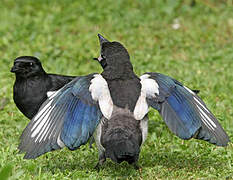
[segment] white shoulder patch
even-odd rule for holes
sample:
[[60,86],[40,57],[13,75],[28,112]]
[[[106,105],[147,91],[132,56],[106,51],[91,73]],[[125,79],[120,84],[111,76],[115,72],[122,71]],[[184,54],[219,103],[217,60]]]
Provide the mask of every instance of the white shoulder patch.
[[146,95],[142,90],[141,93],[137,101],[136,105],[134,109],[134,118],[137,120],[142,120],[147,113],[148,113],[149,107],[146,101]]
[[140,77],[142,86],[142,91],[144,91],[146,95],[146,97],[155,97],[155,94],[159,95],[159,88],[157,82],[153,79],[149,78],[150,76],[149,74],[145,74]]
[[150,76],[149,74],[145,74],[140,77],[141,81],[141,93],[135,107],[134,112],[134,116],[136,120],[140,120],[144,118],[144,116],[148,113],[149,107],[146,101],[146,98],[153,97],[154,97],[159,94],[159,90],[157,82],[154,80],[149,78]]
[[99,105],[100,109],[104,116],[105,117],[109,120],[112,114],[113,108],[113,104],[112,100],[108,86],[108,85],[105,79],[99,74],[95,74],[93,79],[91,80],[91,84],[89,88],[89,90],[91,93],[92,98],[99,103]]

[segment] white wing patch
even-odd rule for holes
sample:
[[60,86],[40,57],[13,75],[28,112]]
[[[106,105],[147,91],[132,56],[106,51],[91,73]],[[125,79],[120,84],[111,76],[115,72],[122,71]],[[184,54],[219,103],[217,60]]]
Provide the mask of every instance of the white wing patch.
[[154,97],[159,94],[159,88],[157,82],[154,80],[149,78],[150,76],[149,74],[145,74],[140,77],[141,81],[141,93],[135,107],[134,112],[134,116],[136,120],[140,120],[144,118],[144,116],[148,113],[149,109],[149,107],[146,101],[146,98],[153,97]]
[[[49,115],[49,111],[51,108],[51,102],[49,102],[36,116],[33,120],[35,123],[33,126],[31,130],[32,134],[31,137],[35,137],[40,131],[43,126],[46,122],[47,121],[46,117]],[[47,106],[48,105],[50,106]]]
[[[217,126],[216,125],[211,119],[208,115],[207,112],[208,113],[210,113],[208,109],[202,104],[201,103],[196,97],[193,97],[196,102],[197,102],[196,106],[197,106],[200,112],[203,122],[209,127],[214,130]],[[207,113],[205,113],[203,110],[204,109]]]
[[[61,89],[57,91],[55,91],[47,92],[48,99],[50,100],[43,108],[39,110],[39,111],[35,116],[32,121],[34,121],[35,122],[31,129],[31,136],[32,138],[36,137],[35,140],[35,142],[39,142],[44,141],[51,138],[51,133],[49,134],[48,132],[50,131],[52,127],[50,126],[52,122],[49,121],[50,115],[54,107],[51,105],[53,101],[53,99],[58,93]],[[64,143],[61,140],[59,135],[57,140],[57,144],[61,147],[64,147]]]
[[195,104],[198,109],[202,120],[205,125],[213,130],[217,127],[215,123],[213,122],[209,116],[211,113],[204,105],[196,96],[195,98],[196,94],[188,88],[184,86],[185,89],[190,92],[193,96],[193,98],[195,102]]
[[144,116],[148,113],[149,107],[146,101],[146,97],[145,93],[141,91],[141,93],[135,107],[134,112],[134,117],[136,120],[140,120],[143,119]]
[[145,74],[140,77],[141,81],[140,81],[142,85],[142,87],[141,91],[145,92],[146,96],[149,97],[155,97],[155,94],[159,95],[159,87],[157,83],[154,79],[149,78],[150,76],[149,74]]
[[[31,135],[32,138],[36,136],[35,142],[41,142],[42,140],[48,138],[44,135],[46,135],[49,128],[50,123],[49,118],[51,112],[53,108],[51,105],[52,101],[51,101],[38,113],[34,119],[34,121],[36,121],[31,130],[32,134]],[[39,117],[38,114],[41,114]],[[42,110],[42,114],[41,112]],[[48,105],[50,106],[47,106]]]
[[89,90],[91,93],[92,98],[99,103],[99,105],[100,109],[104,116],[105,117],[109,120],[112,114],[113,108],[113,104],[112,100],[108,86],[108,85],[105,79],[99,74],[95,74],[93,79],[91,80],[91,84],[89,88]]

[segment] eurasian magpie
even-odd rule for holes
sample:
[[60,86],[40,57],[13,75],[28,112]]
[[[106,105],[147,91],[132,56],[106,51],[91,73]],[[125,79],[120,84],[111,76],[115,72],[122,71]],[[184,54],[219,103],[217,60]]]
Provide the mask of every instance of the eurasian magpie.
[[39,108],[48,97],[47,95],[52,91],[56,91],[75,78],[74,76],[66,76],[54,74],[47,74],[44,70],[39,59],[35,57],[29,56],[23,56],[19,57],[14,60],[14,64],[10,71],[15,74],[16,78],[13,89],[13,98],[15,103],[17,107],[27,118],[32,119],[34,115],[38,112]]
[[148,128],[148,115],[149,107],[156,109],[160,114],[171,131],[180,138],[185,140],[193,138],[204,140],[209,142],[218,146],[226,146],[229,141],[228,136],[217,120],[197,94],[176,80],[168,76],[159,73],[151,72],[146,73],[139,77],[134,73],[129,54],[123,45],[118,42],[111,42],[99,35],[101,50],[101,55],[96,59],[104,69],[101,74],[96,73],[78,77],[51,95],[43,104],[36,115],[30,122],[24,130],[21,136],[21,141],[19,147],[20,152],[26,152],[24,158],[29,159],[33,159],[47,152],[65,147],[71,150],[75,150],[87,142],[90,137],[95,133],[95,139],[99,152],[99,160],[97,167],[103,164],[107,157],[115,162],[120,163],[125,160],[130,164],[135,164],[138,160],[141,146],[146,139]]

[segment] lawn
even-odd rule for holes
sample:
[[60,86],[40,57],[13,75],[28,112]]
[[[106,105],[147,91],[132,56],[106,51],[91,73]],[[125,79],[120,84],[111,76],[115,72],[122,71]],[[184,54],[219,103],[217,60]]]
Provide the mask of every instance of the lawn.
[[96,179],[233,179],[233,146],[231,142],[228,147],[217,147],[205,142],[196,140],[184,141],[178,138],[171,133],[157,112],[153,110],[150,111],[149,133],[148,138],[142,147],[139,162],[141,170],[136,170],[126,163],[116,164],[108,160],[100,171],[96,171],[94,167],[98,160],[97,146],[91,149],[86,145],[75,151],[62,150],[46,154],[34,160],[24,160],[23,155],[18,154],[17,147],[19,143],[19,137],[29,120],[22,115],[16,107],[12,98],[12,89],[15,78],[10,72],[13,61],[17,56],[28,55],[36,56],[41,59],[44,68],[49,72],[71,75],[83,75],[95,72],[101,72],[101,67],[91,59],[99,55],[99,46],[97,33],[100,33],[110,40],[120,41],[128,50],[136,72],[139,76],[144,72],[160,72],[173,77],[193,89],[201,90],[199,94],[218,119],[230,137],[233,141],[233,11],[232,0],[197,0],[195,5],[191,6],[191,0],[182,1],[166,0],[149,1],[134,0],[102,1],[84,0],[74,1],[68,0],[64,1],[60,0],[56,1],[42,0],[35,1],[25,0],[1,0],[0,7],[0,107],[0,179],[79,179],[83,178]]

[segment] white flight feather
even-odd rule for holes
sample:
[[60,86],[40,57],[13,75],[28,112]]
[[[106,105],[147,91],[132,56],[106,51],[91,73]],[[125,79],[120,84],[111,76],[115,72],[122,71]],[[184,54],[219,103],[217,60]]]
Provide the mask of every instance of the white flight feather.
[[191,90],[185,86],[183,86],[184,88],[192,94],[195,95],[195,93]]
[[44,132],[39,134],[41,135],[37,135],[40,136],[39,142],[41,142],[43,138],[43,140],[45,140],[47,136],[48,135],[46,135],[48,130],[51,123],[50,121],[46,121],[42,129],[40,130]]
[[40,110],[33,119],[33,121],[37,121],[38,119],[41,115],[42,114],[46,111],[47,111],[52,102],[51,100],[50,102],[46,104],[43,108],[43,109]]
[[36,122],[35,123],[32,128],[31,131],[31,132],[38,128],[38,126],[41,122],[42,120],[43,122],[43,119],[52,107],[50,105],[45,111],[43,108],[44,112],[43,110],[44,113],[36,119],[32,121]]
[[32,128],[31,131],[32,132],[31,137],[35,137],[39,132],[39,134],[36,139],[37,142],[38,139],[40,134],[42,133],[43,129],[45,129],[46,126],[43,127],[43,125],[47,125],[47,123],[49,120],[48,118],[53,108],[51,105],[51,103],[54,101],[52,100],[46,104],[47,105],[42,108],[44,109],[41,109],[33,119],[33,120],[35,123]]
[[199,110],[203,120],[204,120],[204,123],[209,126],[209,127],[213,129],[216,128],[216,125],[207,114],[203,111],[201,107],[203,107],[203,104],[200,108],[200,103],[194,96],[195,101],[199,102],[198,103],[197,107],[198,107]]
[[202,108],[206,110],[205,111],[209,112],[209,110],[202,104],[201,103],[196,97],[193,97],[196,102],[202,107],[204,107]]
[[[50,123],[48,120],[43,123],[45,124],[41,124],[40,123],[41,127],[37,136],[36,141],[38,140],[40,143],[46,133],[46,128],[47,130],[49,126],[48,126]],[[48,114],[44,117],[47,119]]]
[[51,113],[47,113],[46,115],[38,125],[34,131],[33,132],[31,136],[31,137],[35,137],[37,134],[37,137],[35,141],[36,142],[40,136],[40,135],[43,131],[41,130],[43,130],[43,126],[47,121],[50,114]]
[[61,148],[65,147],[65,145],[60,138],[60,133],[57,139],[57,143],[60,147]]
[[193,96],[194,101],[195,99],[196,104],[195,104],[198,109],[199,109],[200,113],[201,116],[204,123],[209,127],[214,130],[215,127],[216,129],[216,125],[211,119],[202,109],[203,108],[206,112],[210,113],[210,111],[195,97],[196,94],[193,91],[188,88],[184,86],[184,88],[190,92]]

